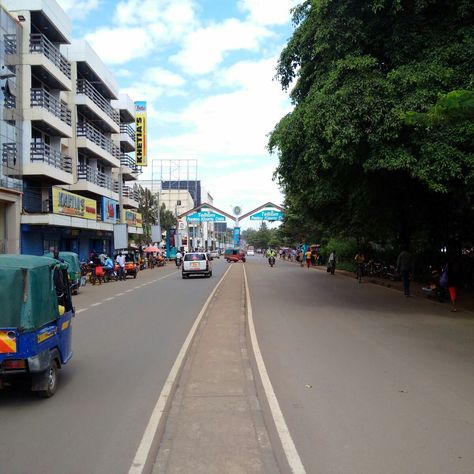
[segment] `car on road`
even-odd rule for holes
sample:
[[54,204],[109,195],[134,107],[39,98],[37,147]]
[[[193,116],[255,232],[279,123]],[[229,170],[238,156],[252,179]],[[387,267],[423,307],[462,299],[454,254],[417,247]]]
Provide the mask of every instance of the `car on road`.
[[209,252],[210,257],[213,258],[220,258],[220,252],[217,250],[213,250]]
[[182,279],[188,278],[192,275],[202,275],[208,277],[212,277],[212,267],[211,262],[205,252],[191,252],[185,254],[183,259],[182,270]]
[[246,260],[246,256],[244,251],[239,249],[226,249],[224,254],[224,258],[225,258],[227,262],[238,262],[240,261],[245,262]]

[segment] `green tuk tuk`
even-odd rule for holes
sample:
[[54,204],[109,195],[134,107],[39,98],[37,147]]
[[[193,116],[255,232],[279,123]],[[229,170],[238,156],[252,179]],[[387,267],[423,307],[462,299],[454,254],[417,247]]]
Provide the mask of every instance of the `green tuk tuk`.
[[27,378],[31,383],[31,390],[37,392],[40,397],[50,397],[55,393],[57,386],[57,374],[62,365],[66,364],[72,356],[71,343],[72,319],[74,315],[67,272],[67,265],[47,257],[20,255],[0,255],[0,389],[11,384],[18,378]]
[[[78,294],[81,283],[81,272],[79,258],[77,253],[65,251],[61,251],[58,258],[68,264],[68,274],[70,282],[71,290],[72,294]],[[53,253],[49,252],[43,255],[54,259]]]

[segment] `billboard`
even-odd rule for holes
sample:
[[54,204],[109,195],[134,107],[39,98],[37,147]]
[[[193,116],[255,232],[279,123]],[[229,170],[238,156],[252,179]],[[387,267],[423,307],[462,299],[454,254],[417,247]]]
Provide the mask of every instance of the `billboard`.
[[102,221],[115,224],[118,218],[118,214],[117,210],[118,202],[109,198],[103,197],[102,200]]
[[60,188],[54,187],[53,186],[52,191],[53,213],[55,214],[66,215],[72,217],[78,217],[93,220],[97,220],[96,202],[95,200],[71,193]]
[[135,104],[135,125],[136,131],[135,135],[136,155],[136,164],[140,166],[147,166],[147,129],[146,106],[146,101],[136,101]]
[[140,213],[126,209],[123,210],[122,221],[125,223],[130,226],[137,227],[142,227],[142,217],[141,213]]

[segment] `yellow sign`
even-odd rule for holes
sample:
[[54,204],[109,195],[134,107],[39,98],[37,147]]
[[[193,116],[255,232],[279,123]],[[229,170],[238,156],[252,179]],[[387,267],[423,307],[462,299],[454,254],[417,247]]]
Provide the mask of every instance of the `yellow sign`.
[[129,210],[123,210],[123,217],[122,221],[130,226],[137,227],[142,227],[142,217],[141,213]]
[[79,217],[92,220],[97,220],[96,201],[88,198],[65,191],[59,188],[53,187],[52,191],[53,205],[53,213],[75,217]]
[[136,160],[136,164],[140,166],[147,166],[147,149],[146,108],[146,101],[136,101],[135,104],[135,129]]

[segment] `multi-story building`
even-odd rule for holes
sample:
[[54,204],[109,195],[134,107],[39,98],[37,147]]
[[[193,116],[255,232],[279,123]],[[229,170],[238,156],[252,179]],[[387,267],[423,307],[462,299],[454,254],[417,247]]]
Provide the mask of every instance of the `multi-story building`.
[[[78,252],[81,258],[87,258],[91,251],[111,253],[113,249],[113,224],[126,219],[131,233],[141,233],[140,218],[134,211],[139,204],[128,196],[121,202],[123,179],[134,179],[134,170],[128,171],[121,166],[122,142],[121,116],[125,117],[129,125],[130,115],[116,108],[111,102],[118,99],[118,87],[110,72],[86,41],[71,41],[71,21],[54,0],[6,0],[12,14],[18,18],[22,27],[21,40],[17,42],[17,59],[21,76],[23,172],[23,213],[21,217],[21,253],[40,254],[51,247]],[[119,216],[119,207],[126,202],[127,215]]]
[[15,19],[0,5],[0,148],[1,152],[0,173],[0,253],[18,253],[20,243],[19,222],[21,210],[21,193],[22,189],[21,172],[21,116],[20,112],[21,106],[20,98],[16,96],[20,82],[18,77],[19,72],[15,62],[17,58],[18,39],[21,29]]

